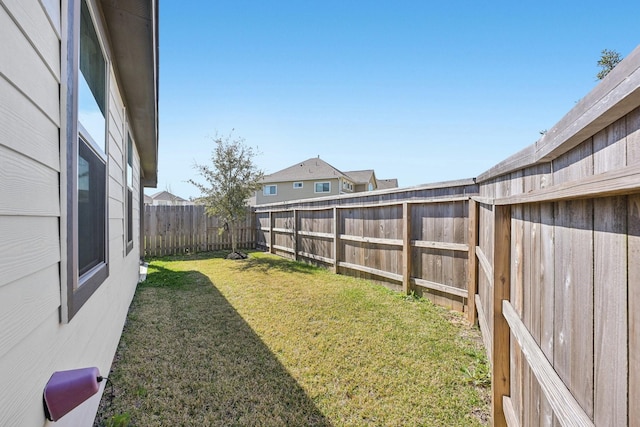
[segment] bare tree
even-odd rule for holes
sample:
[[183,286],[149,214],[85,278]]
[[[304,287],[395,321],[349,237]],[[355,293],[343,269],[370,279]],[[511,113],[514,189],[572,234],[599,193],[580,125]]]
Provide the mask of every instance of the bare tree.
[[598,61],[597,64],[601,69],[596,76],[598,80],[604,79],[615,66],[623,59],[620,53],[614,50],[605,49],[601,51],[601,57]]
[[258,152],[245,144],[245,139],[240,137],[233,137],[232,132],[228,136],[222,137],[217,135],[211,139],[216,146],[211,154],[211,164],[204,164],[194,163],[194,167],[207,184],[200,183],[191,179],[188,181],[199,189],[202,195],[196,200],[205,204],[208,213],[218,216],[229,225],[232,242],[232,252],[237,252],[237,229],[238,223],[246,218],[248,205],[247,201],[260,186],[259,182],[265,174],[258,168],[253,161]]

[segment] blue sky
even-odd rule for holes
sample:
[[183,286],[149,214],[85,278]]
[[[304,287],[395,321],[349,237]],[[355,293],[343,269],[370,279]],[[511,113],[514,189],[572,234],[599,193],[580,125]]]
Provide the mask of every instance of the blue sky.
[[192,163],[208,161],[213,147],[211,136],[233,132],[262,153],[254,161],[269,174],[316,155],[341,170],[374,169],[378,178],[398,178],[401,187],[476,176],[508,156],[535,142],[543,129],[549,129],[596,85],[597,61],[603,48],[614,49],[626,57],[639,43],[636,18],[640,15],[639,1],[621,1],[607,7],[601,2],[578,1],[494,2],[463,1],[234,1],[160,2],[160,150],[158,190],[146,189],[147,194],[167,189],[184,198],[198,195],[197,189],[184,181],[197,177]]

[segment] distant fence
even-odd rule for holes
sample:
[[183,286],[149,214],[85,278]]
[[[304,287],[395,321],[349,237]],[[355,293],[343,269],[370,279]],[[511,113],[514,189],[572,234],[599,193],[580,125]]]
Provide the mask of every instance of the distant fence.
[[[146,205],[144,209],[144,256],[161,256],[217,250],[231,250],[231,236],[227,226],[217,217],[206,214],[204,206],[195,205],[187,206],[154,206]],[[246,220],[240,224],[238,231],[238,248],[255,248],[255,235],[252,216],[248,210]]]
[[326,266],[340,273],[384,282],[407,292],[414,291],[431,299],[438,304],[462,311],[467,306],[468,256],[468,206],[470,194],[477,194],[477,187],[472,180],[460,181],[386,192],[360,193],[309,201],[256,206],[256,245],[278,255]]

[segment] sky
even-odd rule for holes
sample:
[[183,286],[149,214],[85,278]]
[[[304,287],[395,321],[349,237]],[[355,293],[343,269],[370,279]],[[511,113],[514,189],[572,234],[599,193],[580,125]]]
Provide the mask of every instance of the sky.
[[626,57],[640,42],[637,29],[640,2],[623,0],[609,6],[593,1],[402,1],[354,1],[344,0],[252,1],[234,0],[178,2],[160,1],[160,88],[158,189],[145,189],[147,195],[164,189],[184,198],[197,197],[199,192],[187,179],[199,180],[193,163],[209,163],[215,135],[242,138],[259,152],[254,161],[267,175],[317,155],[341,171],[373,169],[378,179],[397,178],[401,187],[474,177],[541,138],[541,132],[552,127],[597,85],[597,62],[603,49],[613,49]]

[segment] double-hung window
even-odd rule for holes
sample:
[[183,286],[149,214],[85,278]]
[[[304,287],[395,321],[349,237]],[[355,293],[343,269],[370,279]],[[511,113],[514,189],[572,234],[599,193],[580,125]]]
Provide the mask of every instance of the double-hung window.
[[128,132],[127,137],[126,164],[127,163],[125,171],[126,175],[126,237],[127,235],[126,244],[126,253],[128,254],[133,247],[133,143],[130,135]]
[[69,37],[78,48],[69,50],[68,65],[70,74],[75,76],[74,83],[70,84],[67,99],[67,171],[67,292],[66,309],[62,312],[63,320],[69,321],[108,276],[107,213],[107,182],[108,164],[106,128],[107,106],[107,63],[102,44],[87,0],[69,3],[75,12],[74,17],[79,17],[79,25],[69,25]]
[[330,182],[316,182],[315,185],[315,193],[328,193],[331,191],[331,187]]

